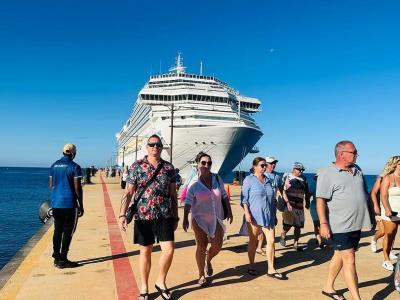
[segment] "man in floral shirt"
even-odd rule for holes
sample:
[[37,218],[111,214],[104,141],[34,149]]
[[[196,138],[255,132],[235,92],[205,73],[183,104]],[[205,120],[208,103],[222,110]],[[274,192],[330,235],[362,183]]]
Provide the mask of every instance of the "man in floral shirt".
[[[125,215],[132,198],[135,199],[135,194],[140,195],[140,199],[137,199],[137,211],[135,215],[134,228],[134,243],[140,245],[140,261],[141,293],[139,299],[148,300],[148,280],[151,264],[151,255],[154,242],[159,242],[162,252],[160,258],[160,268],[158,278],[155,284],[156,288],[161,295],[163,299],[171,299],[171,294],[167,287],[165,282],[168,271],[172,262],[174,250],[174,233],[179,222],[177,206],[175,169],[173,165],[165,161],[161,158],[161,154],[163,147],[160,137],[156,135],[152,135],[148,140],[146,146],[148,154],[144,158],[133,163],[129,170],[129,174],[127,180],[127,187],[122,201],[118,223],[123,230],[126,230],[127,224]],[[157,170],[159,169],[157,176],[150,184],[147,184]],[[142,192],[145,186],[146,190]]]

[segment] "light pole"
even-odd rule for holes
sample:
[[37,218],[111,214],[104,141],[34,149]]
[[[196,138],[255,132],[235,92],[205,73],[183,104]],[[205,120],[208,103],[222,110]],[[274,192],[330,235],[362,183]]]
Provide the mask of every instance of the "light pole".
[[122,167],[124,170],[124,158],[125,146],[123,146],[122,159]]

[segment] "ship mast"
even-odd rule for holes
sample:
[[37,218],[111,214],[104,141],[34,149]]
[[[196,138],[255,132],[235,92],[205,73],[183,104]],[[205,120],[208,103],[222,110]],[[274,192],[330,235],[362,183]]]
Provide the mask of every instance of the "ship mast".
[[170,68],[169,67],[169,71],[177,74],[185,74],[185,70],[186,68],[183,64],[183,59],[180,52],[178,52],[178,56],[176,58],[176,65]]

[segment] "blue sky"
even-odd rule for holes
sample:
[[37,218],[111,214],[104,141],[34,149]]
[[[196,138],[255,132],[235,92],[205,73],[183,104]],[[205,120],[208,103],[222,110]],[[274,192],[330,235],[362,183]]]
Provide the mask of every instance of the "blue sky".
[[294,161],[302,161],[309,172],[323,166],[333,159],[333,145],[341,139],[352,139],[360,152],[359,165],[369,174],[378,173],[390,155],[400,154],[400,142],[397,125],[400,93],[400,49],[398,12],[400,5],[397,1],[154,1],[39,1],[3,2],[0,14],[0,142],[1,147],[0,166],[48,166],[60,156],[63,143],[74,142],[78,148],[77,162],[83,165],[104,165],[116,151],[115,135],[129,116],[137,94],[151,73],[159,73],[160,65],[164,73],[173,63],[177,52],[182,51],[187,71],[197,73],[203,60],[203,74],[214,75],[227,82],[243,94],[259,98],[262,102],[262,111],[255,116],[265,133],[259,144],[262,156],[269,154],[279,158],[278,170],[286,171]]

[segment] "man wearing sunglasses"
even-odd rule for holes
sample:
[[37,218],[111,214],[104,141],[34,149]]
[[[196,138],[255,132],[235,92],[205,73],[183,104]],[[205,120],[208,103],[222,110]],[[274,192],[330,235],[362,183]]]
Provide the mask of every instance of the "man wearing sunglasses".
[[328,271],[328,276],[322,294],[333,299],[345,299],[344,296],[334,290],[334,283],[342,268],[345,281],[353,299],[361,299],[359,292],[355,260],[355,252],[358,247],[361,235],[361,228],[371,229],[371,222],[368,203],[370,203],[368,192],[362,171],[355,163],[358,156],[357,150],[351,141],[344,140],[337,143],[335,147],[335,156],[336,160],[321,172],[318,177],[316,192],[317,202],[317,210],[320,221],[320,232],[322,237],[326,239],[332,239],[335,251],[330,263]]
[[159,242],[161,249],[161,254],[159,262],[160,269],[157,279],[155,283],[155,287],[163,299],[171,299],[171,293],[166,286],[166,277],[172,262],[174,251],[174,231],[176,230],[179,220],[178,215],[176,191],[176,179],[174,166],[161,158],[161,154],[163,147],[160,136],[153,135],[148,139],[146,148],[148,154],[144,158],[133,163],[130,168],[127,180],[127,185],[121,206],[118,223],[122,230],[126,230],[127,224],[125,215],[132,198],[137,205],[134,224],[134,243],[139,244],[140,252],[139,263],[140,267],[141,287],[140,289],[141,293],[139,299],[147,300],[149,296],[148,280],[151,266],[151,255],[154,243]]

